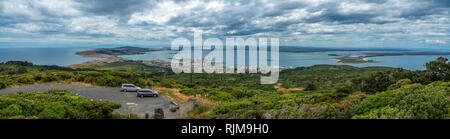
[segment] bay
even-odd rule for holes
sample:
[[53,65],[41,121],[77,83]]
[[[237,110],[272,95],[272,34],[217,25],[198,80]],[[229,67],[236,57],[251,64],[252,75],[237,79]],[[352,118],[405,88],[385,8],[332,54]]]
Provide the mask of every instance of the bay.
[[0,62],[15,61],[27,61],[37,65],[52,65],[65,66],[74,64],[78,64],[83,62],[97,60],[101,60],[104,58],[89,58],[77,55],[75,53],[83,50],[87,50],[87,48],[0,48]]
[[[367,60],[372,60],[377,62],[373,63],[350,64],[338,63],[335,56],[329,56],[329,54],[354,54],[369,53],[369,51],[332,51],[330,52],[307,52],[303,53],[283,52],[279,52],[280,59],[279,63],[281,67],[295,68],[296,67],[305,67],[322,64],[335,65],[349,65],[357,67],[367,67],[376,66],[402,68],[409,70],[426,70],[425,63],[432,61],[439,57],[443,57],[450,58],[450,55],[422,55],[400,56],[393,56],[371,57],[367,58]],[[172,57],[178,52],[174,51],[170,51],[165,51],[149,52],[145,54],[139,55],[131,55],[121,56],[119,57],[135,60],[162,60],[170,62]],[[370,53],[379,52],[386,53],[390,53],[385,51],[370,51]],[[247,61],[249,56],[246,56]],[[207,52],[203,54],[204,56]]]
[[[300,67],[306,67],[320,64],[339,65],[350,65],[358,67],[381,66],[401,68],[412,70],[425,70],[425,63],[434,60],[438,57],[442,56],[450,59],[450,55],[437,55],[427,56],[423,55],[405,56],[393,56],[371,57],[366,59],[376,61],[375,63],[348,64],[338,63],[334,56],[329,56],[329,54],[358,54],[365,53],[365,51],[333,51],[331,52],[308,52],[304,53],[280,52],[280,66],[289,68]],[[65,66],[74,64],[78,64],[83,62],[97,60],[103,60],[103,58],[89,58],[81,56],[75,54],[76,52],[91,49],[89,48],[0,48],[0,62],[15,61],[27,61],[39,65],[52,65]],[[167,50],[165,51],[156,51],[150,52],[140,55],[133,55],[119,56],[121,57],[133,60],[162,60],[170,62],[172,57],[178,52]],[[205,56],[208,53],[204,53]],[[246,59],[248,59],[247,55]]]

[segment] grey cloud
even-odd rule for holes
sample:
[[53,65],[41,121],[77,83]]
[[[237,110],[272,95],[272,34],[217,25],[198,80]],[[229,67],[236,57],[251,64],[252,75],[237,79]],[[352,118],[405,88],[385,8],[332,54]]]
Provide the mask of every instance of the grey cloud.
[[145,9],[151,9],[153,5],[153,4],[158,1],[140,0],[75,0],[81,3],[83,3],[84,6],[79,9],[83,9],[82,10],[95,15],[112,15],[123,16],[127,16],[135,12],[141,11]]
[[[449,4],[441,1],[418,1],[421,3],[413,5],[418,7],[389,7],[388,0],[362,0],[360,1],[351,1],[351,2],[375,4],[375,6],[367,11],[361,12],[342,13],[340,9],[337,8],[341,2],[331,2],[323,3],[317,6],[311,6],[303,2],[282,1],[275,3],[274,8],[269,8],[259,1],[247,1],[243,2],[238,6],[228,5],[223,11],[217,12],[202,12],[194,14],[182,14],[172,18],[167,24],[185,27],[197,27],[206,30],[222,25],[226,27],[216,29],[217,35],[231,35],[235,36],[246,35],[250,35],[263,32],[293,32],[287,28],[298,23],[343,24],[378,24],[380,25],[397,22],[402,19],[411,20],[422,19],[432,15],[445,15],[446,10],[448,16],[448,8],[441,8]],[[295,9],[305,9],[310,13],[322,11],[322,14],[309,17],[304,19],[284,21],[270,21],[261,26],[256,25],[250,22],[252,21],[266,18],[268,19],[295,14]],[[314,34],[342,34],[346,32],[318,32]],[[207,17],[208,22],[201,22],[201,19]],[[390,11],[399,11],[400,15],[395,14]],[[308,33],[303,31],[297,30],[297,32]],[[418,3],[413,0],[409,3]],[[232,34],[227,32],[233,31]],[[354,32],[350,30],[347,32]]]
[[387,2],[389,0],[362,0],[362,2],[369,3],[373,3],[382,4]]
[[409,19],[411,20],[422,19],[430,15],[434,15],[438,14],[443,15],[447,14],[448,16],[450,9],[450,2],[449,2],[445,0],[431,0],[428,2],[418,1],[416,0],[415,3],[418,3],[412,7],[411,7],[408,9],[403,10],[401,15],[400,16],[400,17]]
[[[439,26],[426,26],[416,22],[417,19],[428,19],[437,24],[434,18],[443,17],[449,19],[450,2],[443,0],[416,0],[398,1],[409,4],[413,7],[398,6],[389,5],[394,0],[362,0],[334,1],[313,5],[303,1],[268,1],[274,3],[273,7],[268,6],[264,1],[252,0],[224,1],[226,5],[220,10],[205,10],[205,5],[200,5],[189,12],[182,12],[170,17],[168,21],[163,23],[141,22],[131,25],[127,24],[134,13],[153,14],[150,11],[165,0],[73,0],[81,4],[72,8],[80,11],[82,15],[66,14],[59,14],[43,7],[37,7],[28,2],[30,7],[46,18],[40,19],[34,19],[25,15],[15,14],[7,15],[3,13],[4,6],[3,5],[4,1],[0,2],[0,19],[0,28],[17,28],[16,24],[23,24],[32,23],[42,26],[41,30],[35,30],[43,34],[62,34],[70,36],[88,36],[94,38],[126,36],[125,35],[131,26],[139,28],[143,30],[147,30],[152,34],[161,33],[161,39],[164,40],[174,38],[173,34],[181,36],[189,36],[192,32],[191,28],[195,28],[213,32],[218,36],[244,36],[268,32],[285,36],[292,33],[300,33],[304,35],[338,34],[342,35],[356,33],[355,29],[359,29],[360,25],[372,25],[380,28],[365,28],[363,32],[370,35],[377,34],[382,34],[409,33],[399,28],[413,24],[420,30],[425,28],[430,31],[434,31],[442,33],[448,33],[449,29],[435,29]],[[110,21],[116,26],[109,31],[103,28],[99,30],[88,28],[90,30],[73,31],[74,26],[69,25],[71,20],[80,17],[84,17],[94,19],[101,17],[105,19],[119,19]],[[346,11],[338,6],[344,2],[349,2],[350,4],[369,4],[373,6],[366,10],[357,11],[359,9]],[[313,24],[319,27],[328,25],[330,29],[324,29],[317,31],[310,31],[306,28]],[[186,4],[189,0],[172,0],[176,4]],[[97,20],[87,20],[87,22],[102,22]],[[187,30],[178,31],[177,28],[186,28]],[[341,28],[344,26],[352,26],[355,28]],[[390,30],[389,26],[399,26]],[[290,18],[290,16],[301,16],[297,18]],[[240,3],[238,6],[232,3]],[[443,24],[448,26],[448,22]],[[297,11],[303,9],[305,11]]]

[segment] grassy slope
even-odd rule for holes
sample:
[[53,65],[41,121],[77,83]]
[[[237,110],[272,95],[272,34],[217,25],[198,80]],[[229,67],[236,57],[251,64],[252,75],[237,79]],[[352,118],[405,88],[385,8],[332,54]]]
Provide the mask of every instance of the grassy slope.
[[[208,98],[220,101],[217,105],[209,106],[201,106],[192,113],[197,118],[261,118],[262,115],[270,113],[276,118],[351,118],[357,113],[352,113],[351,108],[365,99],[367,95],[351,88],[351,80],[369,76],[379,72],[396,70],[392,68],[384,67],[360,68],[349,66],[345,66],[321,65],[285,70],[281,72],[279,81],[285,88],[300,87],[308,87],[309,84],[315,84],[315,89],[304,91],[295,91],[289,94],[284,94],[275,90],[273,85],[263,85],[259,84],[261,74],[175,74],[170,72],[170,69],[145,65],[139,62],[125,61],[115,62],[89,67],[94,69],[101,70],[126,71],[127,72],[103,72],[95,71],[83,72],[77,71],[69,79],[83,82],[94,83],[107,86],[121,84],[116,81],[134,81],[138,84],[148,85],[155,80],[155,84],[171,88],[179,88],[181,93],[189,95],[202,95]],[[40,73],[40,70],[35,71],[34,69],[44,68],[40,66],[25,66],[25,68],[30,68],[32,72]],[[292,117],[285,111],[292,112],[298,112],[296,116]],[[127,75],[134,72],[141,76]],[[10,66],[6,64],[1,64],[0,68]],[[52,76],[62,76],[58,74],[49,74]],[[54,71],[54,69],[44,69],[44,70]],[[0,72],[7,72],[8,70],[0,70]],[[17,68],[13,68],[8,71],[13,71]],[[83,80],[78,77],[80,73]],[[377,118],[375,116],[364,118]],[[448,105],[448,101],[442,105]],[[69,74],[73,71],[67,71]]]
[[[166,79],[175,80],[183,84],[191,86],[200,86],[212,88],[237,87],[246,87],[256,89],[268,90],[274,91],[273,85],[259,85],[260,74],[192,74],[192,84],[191,81],[191,74],[173,74],[170,69],[146,65],[140,62],[134,61],[121,61],[116,62],[108,63],[86,67],[99,70],[105,70],[122,71],[138,73],[147,77],[153,77],[161,79]],[[385,67],[378,67],[360,68],[343,65],[339,66],[327,65],[316,65],[318,66],[296,68],[282,71],[280,75],[279,82],[286,88],[305,87],[310,83],[316,84],[319,88],[328,89],[332,88],[333,84],[350,82],[350,80],[364,75],[368,75],[375,72],[393,70],[393,68]]]

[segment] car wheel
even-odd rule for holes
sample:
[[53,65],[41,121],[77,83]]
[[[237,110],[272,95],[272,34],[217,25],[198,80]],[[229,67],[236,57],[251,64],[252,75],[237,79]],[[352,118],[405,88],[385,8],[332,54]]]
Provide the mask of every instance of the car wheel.
[[154,97],[158,97],[158,95],[154,95]]

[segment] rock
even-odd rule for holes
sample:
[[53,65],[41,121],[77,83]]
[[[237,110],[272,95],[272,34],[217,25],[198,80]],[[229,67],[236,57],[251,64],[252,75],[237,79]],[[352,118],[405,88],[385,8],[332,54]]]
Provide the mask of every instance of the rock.
[[194,97],[192,97],[187,100],[190,102],[199,101]]
[[261,111],[251,111],[249,112],[244,115],[244,119],[264,119],[264,116],[265,112]]
[[192,98],[189,98],[188,102],[191,102],[195,105],[193,106],[197,106],[201,104],[201,101],[200,101],[194,97],[190,97]]
[[172,104],[178,106],[178,104],[172,101],[169,102]]
[[154,119],[163,119],[164,117],[164,112],[162,108],[156,108],[154,111]]
[[181,108],[178,106],[173,106],[169,109],[171,112],[175,112]]
[[266,113],[262,115],[262,118],[265,119],[272,119],[272,114],[268,113]]

